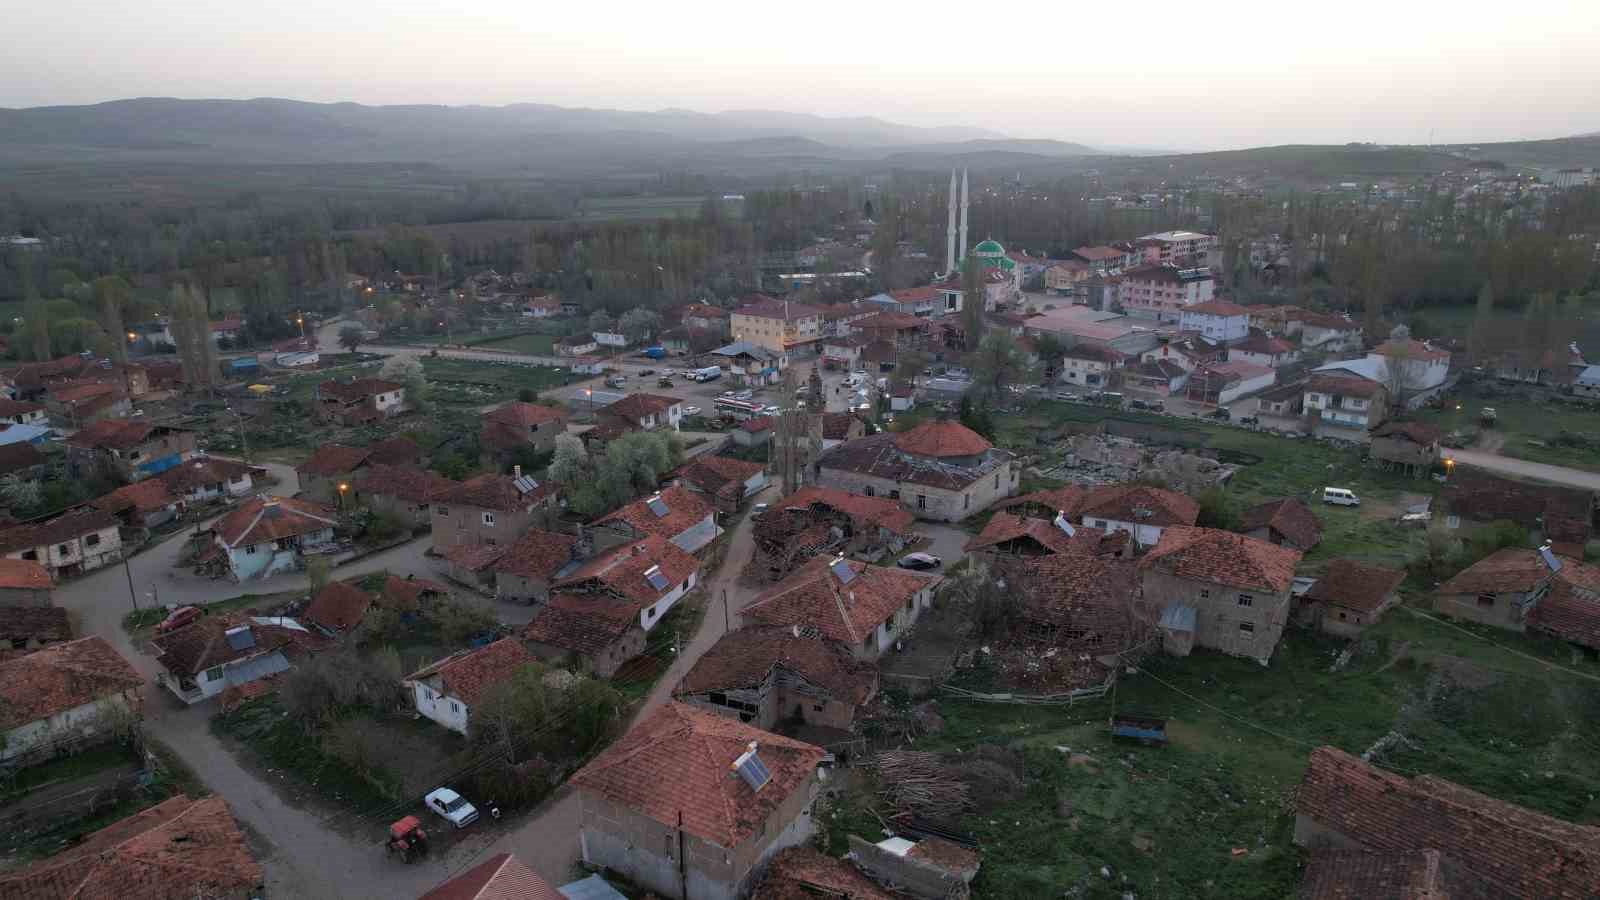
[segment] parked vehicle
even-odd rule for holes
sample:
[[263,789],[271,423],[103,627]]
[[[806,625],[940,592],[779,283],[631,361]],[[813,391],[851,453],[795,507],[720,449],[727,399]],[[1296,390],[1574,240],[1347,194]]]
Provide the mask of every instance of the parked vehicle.
[[674,382],[670,376],[663,376],[656,381],[659,388],[670,388],[674,387]]
[[1353,491],[1344,488],[1330,487],[1324,487],[1322,494],[1322,499],[1324,503],[1335,505],[1350,506],[1360,506],[1361,500]]
[[607,377],[605,383],[608,387],[615,388],[623,388],[626,384],[626,376],[618,374]]
[[1147,401],[1135,399],[1128,402],[1128,408],[1132,410],[1139,410],[1159,412],[1164,412],[1164,402],[1159,400],[1153,401]]
[[195,606],[184,606],[171,611],[156,627],[156,633],[163,634],[173,631],[191,624],[201,616],[202,610]]
[[1117,713],[1112,716],[1111,731],[1113,739],[1130,740],[1149,746],[1165,746],[1168,741],[1165,726],[1167,721],[1163,718],[1135,713]]
[[425,796],[425,805],[431,810],[447,820],[458,829],[464,828],[478,820],[479,814],[476,808],[456,792],[448,788],[440,787]]
[[694,405],[685,406],[682,414],[685,416],[697,416],[701,414],[701,408]]
[[656,370],[652,368],[643,368],[637,374],[642,377],[651,376],[656,375]]
[[1206,417],[1226,421],[1231,420],[1231,413],[1228,407],[1219,407]]
[[399,854],[406,863],[413,863],[418,857],[426,855],[428,848],[427,835],[421,826],[421,822],[414,816],[406,816],[390,825],[386,850],[391,855]]
[[923,552],[913,552],[901,558],[897,563],[897,567],[913,570],[925,570],[938,568],[942,566],[942,558]]
[[722,374],[721,368],[716,366],[712,366],[694,370],[693,374],[694,380],[702,383],[718,379]]
[[658,345],[645,348],[642,354],[652,359],[663,359],[666,355],[664,347]]

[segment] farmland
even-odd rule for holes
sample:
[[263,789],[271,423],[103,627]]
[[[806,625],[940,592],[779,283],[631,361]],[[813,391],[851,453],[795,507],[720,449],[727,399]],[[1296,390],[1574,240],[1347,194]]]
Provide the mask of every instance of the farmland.
[[550,356],[554,354],[554,336],[546,334],[520,334],[474,343],[472,346],[484,349],[504,350],[536,355]]

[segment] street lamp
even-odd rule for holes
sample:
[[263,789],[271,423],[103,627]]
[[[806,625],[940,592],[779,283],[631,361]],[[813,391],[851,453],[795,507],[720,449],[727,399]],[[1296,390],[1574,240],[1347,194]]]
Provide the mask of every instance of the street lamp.
[[583,388],[582,393],[588,398],[589,412],[590,418],[592,418],[594,413],[593,392],[591,388]]
[[349,488],[349,484],[342,482],[338,485],[339,501],[339,505],[341,510],[344,508],[345,496]]

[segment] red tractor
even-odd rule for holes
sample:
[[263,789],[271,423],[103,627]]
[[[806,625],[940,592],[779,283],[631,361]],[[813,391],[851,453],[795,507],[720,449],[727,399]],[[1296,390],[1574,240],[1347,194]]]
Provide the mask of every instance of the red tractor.
[[391,855],[399,853],[405,863],[413,863],[418,857],[426,855],[428,849],[427,836],[416,816],[406,816],[390,825],[386,849]]

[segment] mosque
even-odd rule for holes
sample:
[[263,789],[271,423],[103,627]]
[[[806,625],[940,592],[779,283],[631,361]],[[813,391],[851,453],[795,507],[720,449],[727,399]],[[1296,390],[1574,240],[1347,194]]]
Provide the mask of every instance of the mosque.
[[[969,173],[964,168],[960,177],[959,232],[957,222],[957,174],[952,170],[949,192],[946,261],[945,272],[947,277],[956,278],[967,257]],[[1014,295],[1022,293],[1023,271],[999,242],[989,237],[972,248],[971,254],[979,265],[985,270],[986,280],[1000,281],[988,272],[1000,272],[1010,284],[1006,292]]]

